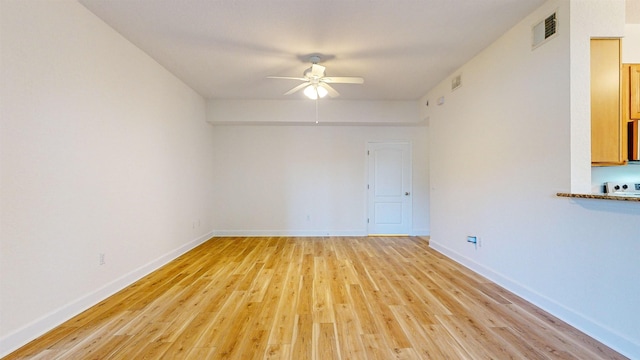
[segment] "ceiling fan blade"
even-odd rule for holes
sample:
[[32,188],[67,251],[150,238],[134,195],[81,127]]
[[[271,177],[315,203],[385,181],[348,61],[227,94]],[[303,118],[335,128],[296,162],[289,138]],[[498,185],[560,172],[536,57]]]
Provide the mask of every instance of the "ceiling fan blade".
[[335,83],[354,84],[363,84],[365,80],[361,77],[325,77],[321,80],[327,83]]
[[306,78],[298,77],[291,77],[273,76],[268,76],[265,78],[274,79],[283,79],[292,80],[307,81],[307,79]]
[[311,71],[311,75],[317,77],[323,77],[325,73],[325,67],[317,64],[312,64]]
[[298,91],[304,88],[310,84],[309,82],[305,82],[293,88],[284,94],[285,95],[289,95]]
[[335,97],[339,96],[339,94],[334,88],[327,84],[323,82],[321,82],[317,85],[327,90],[329,96],[331,97]]

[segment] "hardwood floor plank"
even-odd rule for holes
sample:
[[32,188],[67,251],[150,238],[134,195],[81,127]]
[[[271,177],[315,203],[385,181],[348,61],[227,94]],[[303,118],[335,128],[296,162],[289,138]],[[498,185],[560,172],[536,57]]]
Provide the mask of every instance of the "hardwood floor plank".
[[364,357],[356,358],[355,356],[353,359],[381,360],[385,360],[390,358],[390,350],[386,344],[382,335],[378,334],[363,334],[361,337],[365,352]]
[[181,335],[183,331],[187,330],[188,325],[190,324],[197,315],[197,313],[189,312],[176,312],[176,317],[168,321],[154,321],[150,322],[150,328],[143,330],[146,336],[152,341],[169,342],[173,342]]
[[256,276],[255,280],[252,284],[251,288],[248,289],[248,302],[262,302],[266,293],[269,288],[271,280],[274,274],[273,269],[266,269],[263,267]]
[[333,300],[331,294],[329,280],[327,273],[326,263],[323,257],[314,257],[313,288],[313,315],[314,323],[331,323],[335,322],[333,306]]
[[312,314],[313,310],[313,274],[314,262],[312,254],[305,254],[303,257],[302,267],[300,276],[302,282],[300,291],[298,295],[297,308],[296,310],[298,314]]
[[395,305],[390,307],[404,332],[410,340],[414,347],[414,349],[421,358],[430,359],[444,359],[447,357],[445,352],[444,352],[439,348],[437,343],[432,340],[427,334],[423,326],[427,326],[430,324],[421,324],[419,320],[414,316],[407,306]]
[[621,355],[558,319],[429,248],[427,239],[415,237],[262,237],[225,237],[211,239],[126,288],[9,355],[4,359],[214,359],[218,358],[319,360],[330,359],[541,359],[625,359]]
[[[146,347],[150,344],[156,346],[160,346],[164,349],[168,348],[171,344],[170,343],[150,341],[143,333],[135,336],[127,336],[127,340],[110,355],[110,358],[115,359],[133,359],[142,358],[142,356],[150,350],[157,354],[158,349],[154,350]],[[80,353],[75,356],[68,357],[71,359],[82,358]]]
[[495,333],[513,347],[514,347],[519,354],[519,358],[525,358],[533,360],[546,360],[551,358],[545,355],[514,331],[507,327],[498,327],[496,328],[491,328],[490,330]]
[[[130,341],[130,336],[122,336],[114,335],[116,336],[111,336],[104,342],[97,347],[85,352],[79,350],[74,352],[78,354],[78,357],[89,360],[90,359],[98,360],[105,359],[109,358],[120,349],[128,342]],[[65,354],[70,357],[71,353],[70,353]]]
[[210,317],[210,321],[208,326],[204,330],[198,341],[195,345],[195,347],[202,347],[209,348],[218,347],[221,341],[228,331],[234,321],[236,321],[236,317],[240,310],[245,293],[240,291],[233,291],[230,295],[217,311],[214,316]]
[[361,333],[359,324],[354,312],[348,304],[337,304],[335,308],[336,314],[336,326],[337,340],[340,346],[339,350],[342,358],[345,359],[366,359],[366,354],[360,337]]
[[268,335],[268,331],[260,329],[254,328],[248,335],[242,345],[239,354],[240,358],[246,357],[252,359],[262,359],[264,356],[265,350],[267,346]]
[[392,284],[390,284],[384,271],[377,269],[375,264],[370,263],[368,264],[367,273],[375,280],[377,290],[369,289],[367,287],[363,287],[367,295],[374,294],[376,299],[376,303],[388,305],[397,305],[404,304],[404,302]]
[[[299,275],[300,264],[290,263],[287,269],[287,277],[283,289],[283,294],[277,305],[277,309],[274,317],[274,321],[270,331],[270,336],[268,342],[271,345],[278,345],[277,349],[281,349],[280,345],[290,345],[292,341],[294,327],[296,320],[295,304],[297,304],[298,297],[301,287],[301,278]],[[271,347],[275,349],[277,347]]]
[[308,313],[297,315],[297,321],[295,327],[291,355],[291,359],[312,359],[313,354],[313,350],[312,346],[313,342],[313,323],[312,314]]
[[209,359],[213,357],[215,353],[216,349],[217,348],[199,348],[195,347],[197,348],[192,348],[190,352],[186,355],[185,360],[198,360]]
[[[152,360],[159,359],[167,359],[173,357],[166,357],[165,355],[168,350],[172,345],[171,343],[157,342],[151,342],[146,344],[134,357],[136,359],[147,359]],[[175,356],[173,359],[177,359]]]
[[[260,302],[256,302],[257,308],[256,316],[251,317],[250,329],[241,345],[243,357],[250,351],[252,359],[262,359],[268,344],[271,329],[276,321],[276,316],[278,305],[285,289],[284,284],[287,273],[282,273],[278,272],[271,276],[268,288],[265,293]],[[253,299],[249,296],[246,301],[252,302]],[[268,269],[272,274],[274,269]]]
[[77,330],[78,329],[74,327],[60,326],[48,332],[39,338],[27,344],[26,345],[10,354],[7,358],[18,359],[28,359],[35,358],[40,352],[44,352],[49,350],[51,346]]
[[257,274],[260,273],[261,269],[264,267],[264,263],[253,263],[246,271],[245,273],[241,273],[236,270],[234,273],[242,276],[239,282],[235,288],[240,291],[245,291],[249,290],[256,279]]
[[209,295],[207,301],[203,303],[203,312],[217,312],[228,300],[236,290],[239,281],[242,277],[242,275],[228,275],[230,276],[214,280],[209,286],[214,289]]
[[462,346],[466,352],[470,354],[472,359],[512,359],[511,354],[503,354],[500,348],[500,354],[496,354],[494,351],[483,344],[488,330],[484,329],[478,328],[478,324],[472,323],[468,325],[469,318],[465,317],[460,317],[456,315],[436,315],[437,318],[441,324],[451,335]]
[[222,342],[217,346],[217,350],[214,358],[226,359],[239,357],[239,353],[245,352],[245,356],[249,358],[254,355],[246,352],[250,349],[242,347],[243,342],[244,342],[252,324],[252,320],[260,309],[258,303],[248,302],[243,300],[234,321],[230,325],[227,330]]
[[375,317],[371,308],[365,298],[362,288],[356,284],[351,284],[349,290],[351,309],[354,312],[360,326],[360,334],[375,334],[380,333],[376,324]]
[[424,326],[423,328],[427,337],[432,340],[442,352],[446,354],[444,358],[447,359],[474,360],[473,358],[451,334],[441,325],[437,324]]
[[208,327],[211,318],[213,314],[211,313],[201,312],[195,314],[192,319],[174,340],[170,342],[171,346],[167,348],[164,354],[167,358],[175,359],[176,358],[183,358],[187,356],[195,346],[204,330]]
[[62,355],[61,351],[57,350],[46,350],[30,357],[28,357],[28,359],[39,360],[52,360],[61,358]]
[[345,304],[348,300],[348,292],[347,288],[349,284],[349,278],[346,274],[348,270],[346,265],[335,256],[335,252],[331,252],[329,257],[326,261],[328,277],[330,277],[329,284],[333,304]]
[[282,344],[284,345],[276,344],[268,345],[263,358],[265,360],[281,360],[290,359],[290,351],[291,347],[290,344]]
[[315,359],[322,360],[337,360],[341,359],[338,352],[336,340],[336,332],[333,323],[316,323],[314,329],[314,335],[315,333],[314,341]]
[[76,346],[83,341],[84,341],[94,333],[94,332],[99,330],[100,326],[84,326],[86,327],[77,328],[75,331],[68,333],[68,335],[62,338],[58,341],[49,347],[49,349],[60,350],[68,350]]
[[[131,319],[130,312],[126,312],[116,317],[100,328],[92,330],[90,336],[87,336],[74,346],[66,350],[65,354],[69,355],[74,354],[81,354],[83,358],[90,359],[98,359],[105,358],[105,355],[110,353],[121,346],[127,339],[127,337],[120,336],[112,336],[124,324]],[[115,339],[117,341],[111,341]]]

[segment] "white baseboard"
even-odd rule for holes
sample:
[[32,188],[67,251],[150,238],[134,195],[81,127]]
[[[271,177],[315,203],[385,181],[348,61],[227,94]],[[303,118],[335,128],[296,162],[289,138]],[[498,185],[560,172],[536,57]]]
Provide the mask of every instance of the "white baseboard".
[[247,237],[263,237],[268,236],[291,237],[312,237],[335,236],[367,236],[364,230],[331,231],[317,230],[217,230],[213,232],[213,236],[218,237],[236,237],[240,236]]
[[565,306],[531,289],[464,256],[439,243],[436,239],[431,238],[429,243],[430,247],[466,267],[478,273],[540,308],[559,318],[567,323],[624,355],[632,359],[640,359],[640,344],[592,319]]
[[213,237],[213,232],[209,232],[130,272],[119,278],[112,281],[76,300],[38,319],[7,335],[0,339],[0,358],[7,355],[47,332],[78,314],[128,286],[145,276]]
[[[213,236],[220,237],[235,237],[239,236],[248,237],[261,237],[270,236],[293,237],[312,237],[335,236],[367,236],[366,229],[360,230],[342,230],[338,231],[326,230],[217,230],[213,232]],[[429,236],[429,229],[414,229],[411,235],[414,236]]]

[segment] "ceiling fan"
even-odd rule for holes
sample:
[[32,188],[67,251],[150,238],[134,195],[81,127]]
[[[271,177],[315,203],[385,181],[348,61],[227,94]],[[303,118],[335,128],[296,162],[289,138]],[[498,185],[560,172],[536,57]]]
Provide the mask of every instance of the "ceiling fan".
[[336,97],[340,95],[330,84],[363,84],[365,80],[361,77],[327,77],[325,72],[326,68],[318,63],[321,59],[320,56],[314,55],[309,58],[312,65],[309,69],[305,70],[302,77],[291,77],[269,76],[266,78],[277,79],[298,80],[303,82],[285,93],[284,95],[290,95],[300,90],[304,89],[304,93],[308,98],[313,99],[324,98],[327,94],[331,97]]

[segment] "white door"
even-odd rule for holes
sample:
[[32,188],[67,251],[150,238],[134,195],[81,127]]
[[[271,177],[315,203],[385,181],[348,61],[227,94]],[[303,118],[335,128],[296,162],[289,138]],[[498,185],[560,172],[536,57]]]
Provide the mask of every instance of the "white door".
[[376,143],[370,142],[367,147],[368,167],[368,222],[367,229],[369,235],[395,235],[404,234],[409,235],[411,231],[412,210],[411,191],[411,149],[409,143],[392,142],[386,143]]

